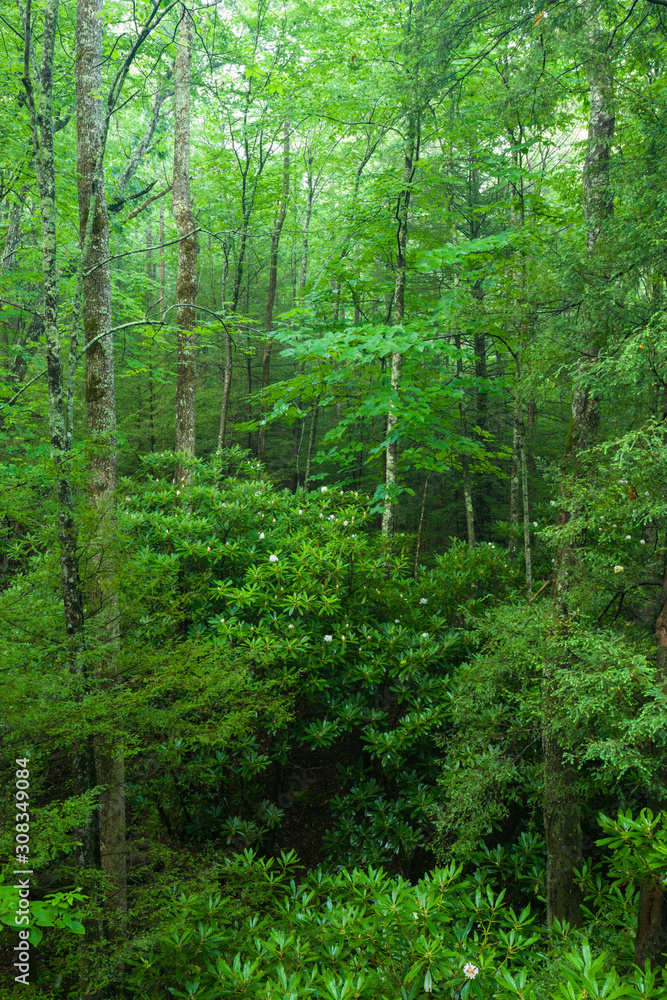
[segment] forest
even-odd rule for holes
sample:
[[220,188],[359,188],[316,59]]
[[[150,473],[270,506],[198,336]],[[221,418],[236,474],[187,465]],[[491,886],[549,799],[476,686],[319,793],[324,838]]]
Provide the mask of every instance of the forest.
[[667,81],[667,0],[419,0],[5,0],[0,11],[0,766],[0,1000],[466,1000],[667,1000]]

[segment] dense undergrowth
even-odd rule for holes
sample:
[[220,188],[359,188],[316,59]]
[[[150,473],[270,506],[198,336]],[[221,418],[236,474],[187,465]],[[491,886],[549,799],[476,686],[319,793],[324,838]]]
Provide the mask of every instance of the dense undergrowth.
[[[37,962],[31,996],[58,999],[78,995],[79,941],[101,911],[106,887],[74,866],[78,827],[95,800],[58,785],[77,740],[101,730],[123,740],[126,747],[130,906],[127,939],[90,944],[100,991],[114,975],[121,953],[128,969],[122,995],[128,998],[331,998],[497,997],[542,1000],[667,996],[662,976],[633,967],[638,892],[647,879],[662,880],[666,868],[659,823],[632,821],[627,806],[642,807],[639,787],[650,787],[660,766],[651,741],[664,696],[641,629],[625,619],[616,628],[594,618],[592,605],[563,629],[547,597],[527,603],[519,569],[500,545],[451,543],[447,551],[414,573],[408,537],[386,546],[373,532],[363,496],[329,486],[310,493],[276,490],[254,460],[234,450],[191,465],[188,485],[174,486],[170,455],[146,457],[143,477],[124,482],[119,510],[122,634],[119,649],[120,685],[111,693],[92,679],[81,693],[68,675],[50,530],[28,522],[11,544],[16,571],[0,596],[4,670],[20,657],[24,673],[8,683],[6,734],[33,762],[33,860],[40,899],[32,931]],[[577,761],[584,815],[592,830],[581,871],[584,927],[546,926],[541,798],[541,678],[550,659],[567,657],[573,668],[561,671],[562,745]],[[7,867],[1,917],[9,927],[16,903]],[[28,638],[19,610],[28,599],[38,620]],[[536,565],[549,573],[549,548],[545,545]],[[613,816],[620,805],[624,820],[597,820],[600,810]],[[96,656],[92,633],[86,656]]]

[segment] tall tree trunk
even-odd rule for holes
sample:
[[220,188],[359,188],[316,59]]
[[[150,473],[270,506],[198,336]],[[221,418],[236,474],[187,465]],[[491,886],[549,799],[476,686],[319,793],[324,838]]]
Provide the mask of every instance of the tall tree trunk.
[[[58,0],[47,0],[43,9],[41,66],[36,89],[31,78],[32,50],[31,0],[27,0],[24,36],[24,84],[29,112],[40,206],[43,297],[43,319],[46,348],[49,435],[52,459],[56,472],[56,495],[61,587],[69,669],[76,691],[82,691],[85,684],[85,673],[82,655],[84,644],[84,608],[78,556],[78,541],[73,509],[73,494],[68,467],[71,438],[67,417],[58,314],[57,221],[55,175],[53,103],[53,69],[59,5]],[[93,741],[86,739],[75,743],[72,758],[72,774],[75,793],[81,795],[96,785]],[[79,830],[78,864],[82,870],[99,867],[99,835],[96,811]],[[81,988],[87,989],[87,968],[84,961],[81,966]]]
[[159,266],[159,302],[158,313],[161,320],[162,320],[165,308],[165,264],[164,241],[164,203],[161,202],[159,212],[159,243],[160,247]]
[[530,532],[530,517],[528,483],[528,473],[526,443],[525,425],[522,417],[519,428],[519,444],[522,485],[523,507],[524,547],[526,584],[527,594],[529,598],[532,587],[532,566]]
[[[147,315],[151,305],[151,297],[155,290],[156,270],[152,252],[153,235],[151,227],[148,223],[146,230],[147,254],[147,277],[146,310]],[[152,364],[152,347],[148,347],[148,370],[149,419],[149,449],[152,454],[155,449],[154,418],[154,382]]]
[[[652,968],[664,968],[667,963],[667,896],[664,886],[658,878],[650,878],[641,888],[639,901],[634,953],[634,962],[642,969],[647,960]],[[654,631],[657,643],[657,674],[661,681],[663,688],[667,688],[667,553],[665,553],[663,580],[661,595],[661,608],[656,620]],[[667,803],[663,800],[649,803],[655,813],[667,809]],[[665,767],[663,762],[661,779],[665,781]]]
[[308,148],[308,157],[306,162],[307,170],[307,190],[306,209],[303,229],[301,266],[299,280],[299,305],[303,306],[304,291],[307,279],[309,252],[309,234],[313,205],[315,189],[315,183],[313,175],[313,159],[311,147]]
[[[233,368],[232,343],[231,333],[227,324],[223,322],[224,330],[225,360],[223,378],[223,391],[221,404],[217,450],[221,451],[225,446]],[[226,286],[229,270],[229,250],[227,244],[223,244],[223,250],[225,257],[221,281],[221,312],[225,315]]]
[[581,893],[574,880],[574,869],[582,866],[582,843],[578,786],[579,777],[577,769],[565,762],[558,732],[554,728],[560,708],[552,693],[556,666],[545,670],[543,681],[543,709],[542,732],[544,783],[544,800],[543,805],[547,852],[546,869],[547,922],[550,927],[556,917],[575,927],[582,926]]
[[[290,121],[288,118],[284,124],[283,161],[283,172],[280,202],[277,210],[272,234],[269,267],[269,280],[265,318],[267,337],[264,346],[262,361],[262,390],[267,389],[269,384],[270,362],[273,341],[270,335],[273,327],[273,311],[276,297],[278,268],[278,253],[281,235],[286,215],[289,192],[290,158]],[[263,398],[259,409],[261,417],[258,439],[258,457],[260,461],[265,461],[266,443],[266,404]]]
[[[484,533],[485,529],[489,522],[489,490],[484,478],[480,478],[473,492],[475,516],[477,524],[477,531]],[[475,437],[482,448],[486,447],[485,433],[487,429],[488,417],[488,393],[478,388],[474,395],[475,408],[474,417],[475,422],[481,433],[475,432]],[[474,334],[475,374],[476,378],[481,381],[487,379],[487,338],[484,332]],[[480,282],[476,282],[471,291],[474,297],[481,303],[484,297]]]
[[227,427],[233,368],[232,347],[232,342],[231,333],[226,322],[224,327],[225,357],[223,391],[221,405],[217,450],[220,451],[225,447]]
[[[81,248],[83,253],[91,210],[94,214],[88,253],[84,263],[87,273],[83,285],[82,317],[86,349],[86,412],[90,447],[89,472],[89,499],[96,522],[89,550],[94,572],[88,576],[87,605],[90,619],[89,638],[96,651],[94,670],[105,686],[112,687],[118,678],[119,602],[115,554],[117,465],[113,338],[111,330],[111,291],[108,220],[104,189],[104,175],[99,163],[103,132],[103,111],[100,97],[103,29],[102,12],[103,0],[78,0],[76,31],[76,89],[78,194]],[[99,827],[101,867],[108,880],[105,902],[111,936],[123,937],[127,910],[127,879],[124,751],[122,741],[99,737],[95,742],[96,782],[104,787],[99,799]]]
[[[462,484],[468,544],[471,549],[475,544],[475,520],[470,471],[470,462],[468,454],[461,454],[462,472]],[[462,393],[459,403],[459,414],[461,434],[463,438],[468,438],[467,411],[465,398]],[[462,379],[463,369],[462,357],[458,356],[457,361],[457,377]],[[457,350],[461,352],[461,335],[457,333],[454,338]]]
[[[557,665],[552,665],[545,671],[543,736],[544,752],[544,815],[547,840],[547,920],[550,926],[555,918],[565,919],[575,926],[581,925],[580,892],[574,881],[574,870],[581,862],[581,833],[578,771],[564,760],[566,749],[562,747],[553,722],[560,708],[553,694]],[[584,209],[587,223],[587,249],[590,259],[596,255],[599,237],[605,222],[614,212],[609,173],[610,146],[614,131],[613,71],[606,39],[596,24],[590,39],[588,73],[590,107],[588,145],[583,174]],[[563,499],[567,502],[568,488],[567,479],[581,476],[581,456],[596,440],[600,420],[599,401],[592,376],[604,332],[605,320],[601,312],[594,308],[589,316],[586,343],[587,358],[581,364],[573,397],[571,421],[563,463]],[[576,538],[563,543],[557,554],[552,595],[565,618],[572,610],[573,591],[581,571],[581,550],[585,540]],[[570,517],[565,502],[559,515],[559,522],[564,525]]]
[[[397,228],[396,235],[396,246],[397,256],[392,310],[394,325],[399,326],[403,323],[405,308],[405,296],[407,273],[406,255],[408,236],[408,221],[411,196],[411,188],[418,151],[418,127],[417,116],[413,111],[408,120],[408,134],[404,152],[403,177],[403,187],[399,195],[396,211]],[[398,457],[398,398],[400,393],[403,358],[399,351],[392,351],[390,376],[391,400],[387,416],[386,430],[385,493],[382,518],[382,535],[386,538],[390,537],[395,529],[397,471]]]
[[[177,52],[174,67],[174,159],[172,209],[179,239],[178,270],[176,286],[177,316],[177,366],[175,451],[186,456],[195,456],[195,401],[196,379],[195,356],[195,302],[197,291],[196,267],[198,247],[190,186],[190,89],[193,23],[189,11],[183,7],[177,35]],[[186,466],[177,462],[174,481],[184,481],[187,477]]]
[[521,413],[520,402],[517,395],[514,402],[512,463],[510,481],[510,530],[508,548],[509,554],[514,556],[517,550],[518,536],[520,481],[520,429]]

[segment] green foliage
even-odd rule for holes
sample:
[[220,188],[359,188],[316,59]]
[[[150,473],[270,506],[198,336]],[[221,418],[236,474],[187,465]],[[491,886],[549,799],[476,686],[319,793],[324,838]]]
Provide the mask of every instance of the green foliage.
[[664,884],[667,874],[667,830],[665,826],[665,812],[660,812],[656,815],[649,809],[642,809],[635,819],[632,814],[632,810],[620,811],[616,819],[601,815],[599,819],[600,825],[606,835],[597,841],[597,845],[612,849],[609,859],[612,874],[616,876],[616,885],[620,887],[632,881],[637,887],[649,879]]
[[467,637],[475,655],[456,670],[449,687],[453,728],[440,742],[445,750],[445,766],[440,779],[444,795],[437,811],[442,843],[471,846],[507,819],[516,802],[528,807],[529,824],[541,825],[541,732],[543,721],[543,677],[554,662],[560,665],[553,681],[560,710],[554,724],[565,752],[581,771],[580,792],[584,799],[599,794],[620,794],[638,779],[646,786],[660,784],[660,764],[650,745],[665,713],[656,661],[647,660],[641,641],[629,634],[601,627],[583,617],[564,621],[559,610],[545,600],[537,606],[514,602],[498,605],[477,622]]
[[[458,988],[458,996],[480,997],[502,981],[502,997],[522,995],[507,985],[499,970],[513,956],[527,954],[537,939],[528,907],[520,915],[503,905],[502,893],[474,890],[455,865],[437,870],[414,886],[373,869],[345,871],[333,876],[317,869],[297,884],[289,878],[296,859],[283,855],[278,863],[264,861],[247,851],[222,867],[219,878],[232,897],[173,898],[170,932],[152,943],[148,955],[135,957],[131,980],[137,991],[153,988],[156,996],[168,996],[167,985],[177,997],[213,998],[219,996],[286,997],[374,998],[415,997],[425,990],[437,996]],[[248,885],[252,894],[253,912],[245,916],[237,910]],[[466,979],[464,965],[475,964],[480,978]]]
[[81,914],[72,908],[85,901],[87,897],[78,891],[53,892],[47,894],[43,900],[30,900],[29,913],[29,925],[25,928],[23,920],[16,920],[19,909],[19,890],[18,886],[0,885],[0,922],[17,931],[23,928],[27,931],[29,944],[37,946],[43,938],[43,928],[54,928],[54,930],[65,930],[78,935],[84,934],[84,926],[81,921]]
[[[544,845],[525,837],[518,852],[478,851],[467,857],[468,875],[454,862],[413,884],[372,868],[344,870],[334,876],[319,869],[297,877],[298,863],[294,853],[266,860],[248,850],[229,859],[218,870],[222,894],[172,895],[162,926],[135,946],[130,981],[137,995],[191,997],[212,1000],[217,997],[310,997],[407,998],[427,992],[440,997],[491,997],[495,1000],[582,1000],[585,996],[660,1000],[667,995],[666,976],[636,969],[620,976],[603,953],[594,951],[584,935],[556,922],[550,933],[536,922],[529,903],[518,909],[507,904],[505,890],[492,887],[499,879],[512,890],[530,881],[528,867]],[[615,906],[615,886],[605,880],[596,891],[607,934],[626,931],[633,912]]]

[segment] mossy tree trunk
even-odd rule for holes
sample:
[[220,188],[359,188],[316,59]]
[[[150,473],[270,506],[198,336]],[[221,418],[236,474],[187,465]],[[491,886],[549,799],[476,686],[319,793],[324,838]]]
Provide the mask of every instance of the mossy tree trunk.
[[[93,534],[89,544],[89,566],[86,599],[88,611],[88,644],[96,653],[93,671],[106,687],[114,686],[118,667],[119,603],[116,559],[116,506],[117,466],[113,336],[111,329],[111,290],[108,219],[100,152],[103,140],[102,76],[103,48],[102,0],[78,0],[76,31],[76,87],[78,197],[81,250],[83,254],[82,320],[86,347],[86,412],[90,447],[88,491],[94,518]],[[125,821],[125,772],[122,740],[100,737],[95,740],[96,782],[104,788],[99,799],[100,866],[110,881],[104,899],[111,935],[123,935],[127,908]]]
[[[179,240],[176,292],[177,310],[177,375],[176,394],[175,451],[185,456],[195,456],[195,403],[196,381],[195,346],[195,303],[197,292],[197,278],[196,273],[198,246],[190,185],[190,131],[191,125],[190,96],[193,23],[188,9],[182,8],[177,37],[177,52],[174,67],[174,154],[172,210]],[[184,464],[178,463],[175,472],[175,481],[186,481],[187,473]]]

